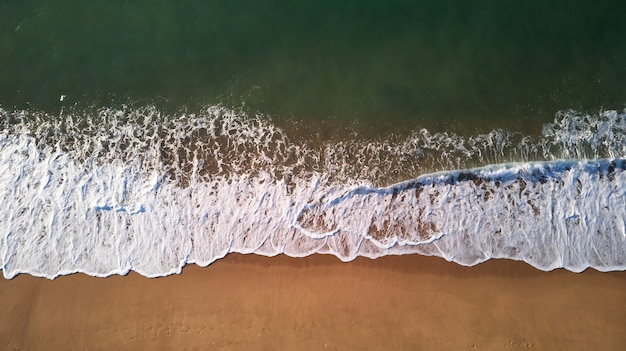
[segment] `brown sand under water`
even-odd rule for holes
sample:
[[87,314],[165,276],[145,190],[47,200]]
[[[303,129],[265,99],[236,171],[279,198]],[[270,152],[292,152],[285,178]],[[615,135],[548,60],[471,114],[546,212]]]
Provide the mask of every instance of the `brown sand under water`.
[[361,258],[345,264],[330,256],[316,255],[304,258],[274,257],[232,254],[206,268],[188,265],[180,275],[151,279],[132,273],[124,277],[95,278],[80,274],[60,277],[53,281],[21,274],[12,280],[0,279],[0,350],[273,350],[279,349],[342,350],[620,350],[626,343],[626,272],[603,273],[591,270],[578,274],[562,270],[541,272],[523,263],[506,260],[494,260],[469,268],[446,262],[442,259],[415,255],[383,258],[372,260]]

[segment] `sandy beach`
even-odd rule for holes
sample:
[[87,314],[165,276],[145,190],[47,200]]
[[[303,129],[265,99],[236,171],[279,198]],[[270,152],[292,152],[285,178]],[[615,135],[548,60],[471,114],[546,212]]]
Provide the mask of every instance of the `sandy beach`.
[[[0,268],[8,279],[0,278],[0,350],[393,350],[574,350],[597,351],[626,350],[626,42],[626,1],[420,1],[410,0],[332,1],[54,1],[0,1]],[[154,277],[179,270],[182,262],[214,263],[205,268],[190,264],[179,274],[150,279],[129,269]]]
[[79,274],[60,277],[53,281],[21,274],[12,280],[0,280],[1,315],[0,326],[0,348],[8,350],[124,350],[167,349],[184,350],[249,350],[300,349],[321,350],[410,350],[619,350],[626,342],[626,272],[602,273],[590,270],[577,274],[562,270],[542,272],[522,263],[505,260],[493,260],[472,268],[461,267],[438,258],[416,256],[385,257],[376,260],[362,259],[345,264],[333,257],[320,255],[304,258],[275,257],[269,258],[252,255],[231,255],[207,267],[187,266],[181,275],[149,279],[134,273],[102,279]]

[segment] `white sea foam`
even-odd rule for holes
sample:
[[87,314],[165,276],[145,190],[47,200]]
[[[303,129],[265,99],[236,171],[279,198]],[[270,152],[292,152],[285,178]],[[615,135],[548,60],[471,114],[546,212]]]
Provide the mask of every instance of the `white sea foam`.
[[[205,266],[231,252],[300,256],[316,253],[333,254],[346,262],[358,256],[374,257],[413,253],[439,256],[464,265],[473,265],[495,257],[522,260],[544,271],[562,267],[578,272],[590,267],[605,271],[626,269],[626,161],[626,116],[610,110],[591,117],[570,112],[560,114],[553,124],[545,125],[543,137],[535,139],[498,130],[471,138],[419,130],[400,142],[346,140],[314,147],[291,142],[286,134],[263,117],[245,117],[221,107],[210,107],[202,115],[165,116],[153,108],[117,110],[104,109],[91,113],[65,113],[57,117],[30,111],[0,112],[3,123],[0,133],[0,217],[0,252],[4,276],[10,278],[22,272],[49,278],[77,272],[98,276],[127,273],[131,269],[150,278],[179,272],[187,262]],[[393,176],[409,180],[385,187]],[[419,175],[430,169],[443,170],[437,173]],[[483,165],[479,168],[456,171],[471,165]]]

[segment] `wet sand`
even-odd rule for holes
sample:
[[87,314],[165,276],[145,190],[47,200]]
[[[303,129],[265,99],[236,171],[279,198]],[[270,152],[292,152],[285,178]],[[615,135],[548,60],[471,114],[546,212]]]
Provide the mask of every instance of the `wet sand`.
[[150,279],[132,273],[124,277],[94,278],[82,274],[60,277],[53,281],[21,275],[11,280],[0,279],[0,350],[138,350],[159,349],[188,350],[273,350],[278,349],[343,350],[620,350],[626,343],[626,272],[601,273],[591,270],[578,274],[562,270],[542,272],[522,263],[505,260],[493,260],[472,268],[462,267],[439,258],[416,256],[386,257],[376,260],[362,259],[344,264],[333,257],[319,255],[297,259],[284,256],[269,258],[251,255],[230,255],[208,267],[187,266],[181,275]]

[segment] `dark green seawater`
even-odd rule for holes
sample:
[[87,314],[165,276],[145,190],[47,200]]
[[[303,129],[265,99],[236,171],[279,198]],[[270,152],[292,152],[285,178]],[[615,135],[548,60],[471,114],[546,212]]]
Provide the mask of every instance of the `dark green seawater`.
[[595,112],[603,108],[623,109],[626,102],[626,4],[622,1],[405,1],[401,0],[335,1],[271,1],[249,0],[209,1],[55,1],[5,0],[0,3],[0,106],[56,111],[65,106],[108,106],[123,103],[153,104],[168,109],[218,103],[286,118],[305,119],[331,118],[342,121],[358,121],[364,124],[394,124],[415,128],[421,126],[494,127],[531,128],[552,119],[555,112],[566,109]]
[[470,0],[313,0],[283,1],[261,0],[188,1],[146,0],[0,0],[0,267],[6,279],[22,273],[50,278],[80,272],[100,277],[134,271],[151,278],[180,272],[185,264],[205,266],[231,252],[299,256],[331,253],[346,262],[356,258],[411,254],[436,255],[469,267],[496,257],[524,261],[544,271],[562,268],[577,272],[592,268],[602,271],[626,270],[626,5],[623,1]]

